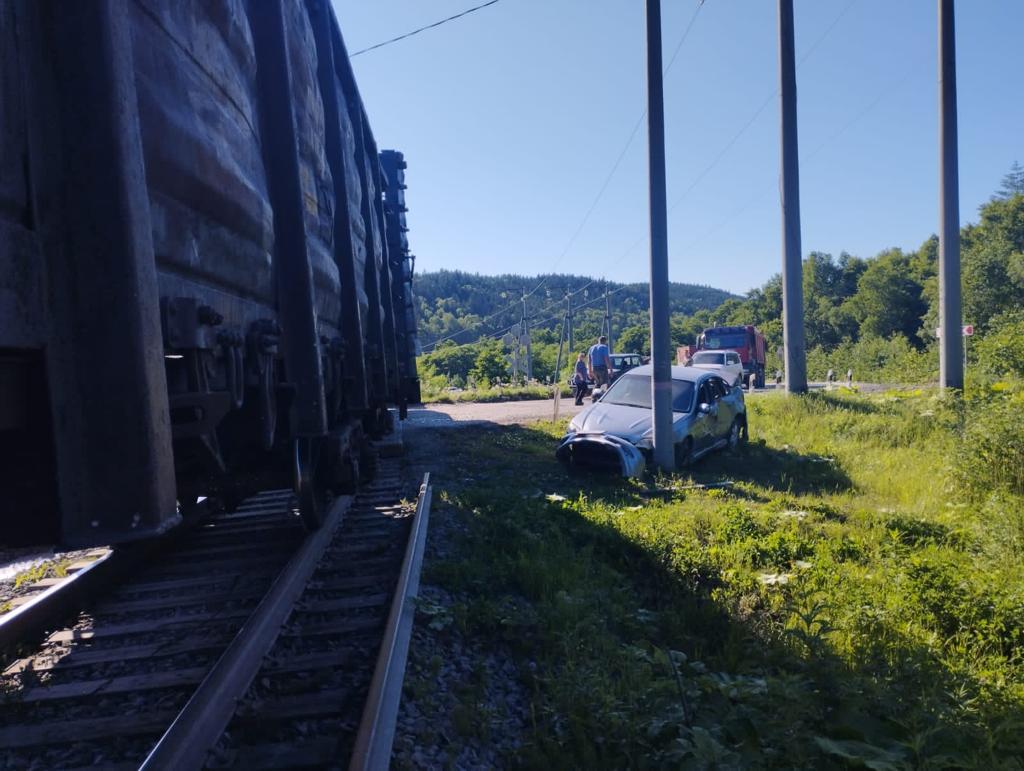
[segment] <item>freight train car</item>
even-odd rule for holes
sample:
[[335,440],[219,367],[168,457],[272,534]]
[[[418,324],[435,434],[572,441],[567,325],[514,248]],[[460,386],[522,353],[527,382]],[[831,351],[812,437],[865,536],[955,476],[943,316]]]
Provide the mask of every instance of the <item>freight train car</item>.
[[389,431],[389,406],[417,399],[411,258],[405,237],[403,160],[400,153],[379,154],[329,0],[6,0],[0,4],[0,489],[5,541],[46,538],[69,545],[117,543],[162,534],[202,497],[218,497],[229,504],[256,488],[294,484],[305,522],[318,525],[328,491],[350,490],[374,463],[368,439]]

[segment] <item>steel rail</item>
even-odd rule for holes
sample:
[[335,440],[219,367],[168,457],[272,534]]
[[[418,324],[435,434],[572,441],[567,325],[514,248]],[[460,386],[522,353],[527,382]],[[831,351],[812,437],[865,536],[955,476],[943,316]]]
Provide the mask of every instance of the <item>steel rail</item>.
[[55,625],[67,618],[78,613],[157,554],[192,530],[189,526],[184,525],[162,537],[118,546],[89,565],[70,575],[60,582],[46,589],[22,605],[0,617],[0,651],[7,651],[45,635]]
[[417,595],[429,518],[432,489],[429,484],[430,474],[426,473],[420,488],[415,516],[411,528],[401,571],[395,590],[382,642],[350,762],[349,768],[355,771],[375,771],[389,768],[396,723],[415,611],[414,600]]
[[7,651],[43,636],[61,621],[84,610],[88,605],[162,552],[171,549],[212,519],[207,513],[188,519],[173,530],[161,536],[115,546],[105,555],[11,611],[0,616],[0,651]]
[[322,526],[308,537],[278,577],[269,591],[174,721],[141,765],[139,769],[189,769],[202,767],[209,753],[227,727],[236,710],[238,701],[245,693],[277,638],[295,603],[302,593],[353,500],[350,495],[336,500]]
[[117,573],[118,564],[122,559],[122,552],[110,551],[85,567],[45,590],[18,607],[0,617],[0,650],[6,650],[39,634],[52,623],[78,609],[84,599],[99,586],[105,586],[112,577],[111,573]]

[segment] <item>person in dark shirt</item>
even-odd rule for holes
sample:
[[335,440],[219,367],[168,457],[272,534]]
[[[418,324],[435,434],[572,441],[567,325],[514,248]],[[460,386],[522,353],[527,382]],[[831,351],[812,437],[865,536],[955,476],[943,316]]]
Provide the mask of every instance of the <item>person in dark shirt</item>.
[[575,390],[575,403],[577,406],[581,405],[586,392],[586,387],[588,376],[588,368],[585,355],[580,352],[575,366],[574,379],[573,379]]

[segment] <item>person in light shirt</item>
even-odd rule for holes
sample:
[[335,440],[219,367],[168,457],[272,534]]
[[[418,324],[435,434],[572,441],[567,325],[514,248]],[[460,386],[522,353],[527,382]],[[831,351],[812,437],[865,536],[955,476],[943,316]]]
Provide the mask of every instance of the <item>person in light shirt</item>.
[[607,386],[610,382],[610,377],[612,373],[612,364],[606,336],[600,336],[597,343],[589,349],[590,376],[595,380],[595,387]]

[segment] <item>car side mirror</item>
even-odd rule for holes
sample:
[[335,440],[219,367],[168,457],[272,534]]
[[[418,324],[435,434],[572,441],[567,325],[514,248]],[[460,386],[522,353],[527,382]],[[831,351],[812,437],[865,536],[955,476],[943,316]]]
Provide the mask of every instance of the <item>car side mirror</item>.
[[712,405],[708,403],[702,403],[698,405],[698,414],[711,414],[712,410]]

